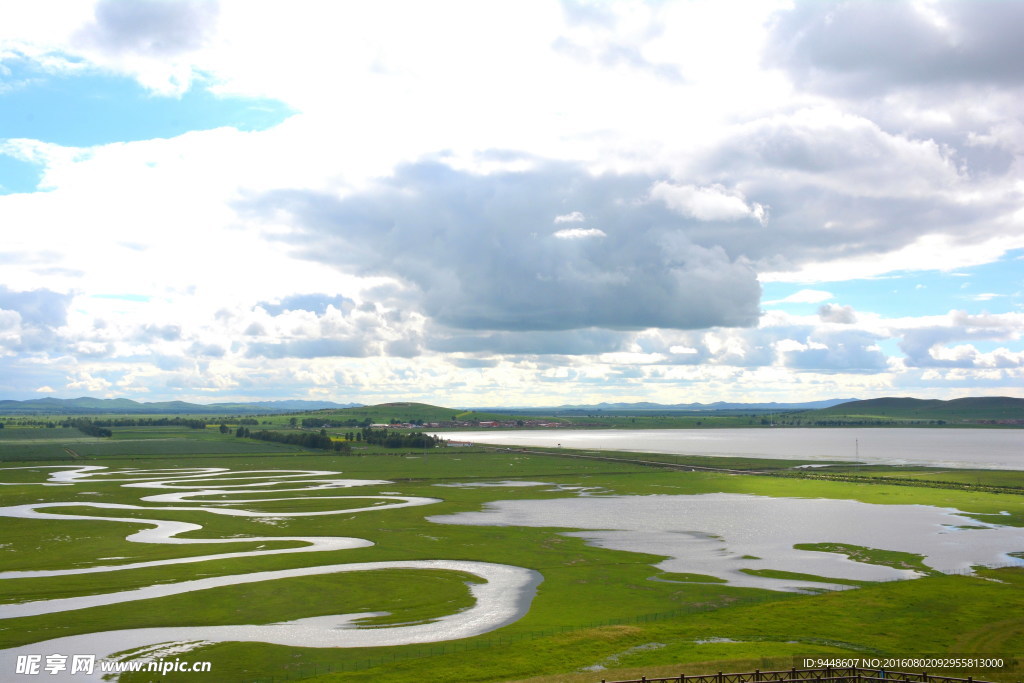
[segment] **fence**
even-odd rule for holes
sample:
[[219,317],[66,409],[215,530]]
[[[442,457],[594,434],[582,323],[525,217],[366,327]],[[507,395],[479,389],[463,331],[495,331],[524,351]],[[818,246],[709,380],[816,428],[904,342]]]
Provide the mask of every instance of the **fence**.
[[624,681],[606,681],[602,679],[601,683],[801,683],[812,681],[819,683],[886,683],[893,681],[904,683],[988,683],[971,677],[959,678],[932,675],[927,673],[913,673],[852,667],[846,668],[827,667],[818,669],[796,669],[773,671],[758,671],[743,673],[722,673],[703,675],[683,675],[666,678],[646,678]]

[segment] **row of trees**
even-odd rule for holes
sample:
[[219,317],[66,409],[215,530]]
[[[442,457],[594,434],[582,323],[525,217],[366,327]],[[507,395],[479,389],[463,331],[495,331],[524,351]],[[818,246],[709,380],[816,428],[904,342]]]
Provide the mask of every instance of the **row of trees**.
[[[434,448],[442,443],[439,438],[419,432],[406,433],[386,430],[374,430],[367,427],[358,432],[345,433],[345,441],[334,441],[327,434],[326,429],[321,429],[317,432],[278,432],[267,430],[252,431],[240,425],[235,432],[236,438],[250,438],[338,452],[351,452],[350,442],[354,441],[390,448],[404,448],[417,449]],[[223,434],[227,429],[226,425],[221,425],[220,429]]]
[[356,435],[358,441],[360,436],[362,441],[369,444],[382,446],[388,448],[414,448],[418,449],[433,448],[439,445],[441,441],[439,438],[419,432],[406,433],[397,431],[390,431],[386,429],[375,429],[365,428]]
[[350,452],[350,447],[348,443],[340,441],[333,441],[323,429],[318,433],[313,432],[297,433],[286,433],[267,430],[251,431],[247,428],[240,426],[236,431],[235,436],[239,438],[248,438],[300,446],[307,448],[330,450],[337,452]]
[[[231,424],[236,424],[241,427],[247,425],[258,425],[261,423],[255,419],[242,418],[244,419],[230,420]],[[232,431],[225,421],[219,424],[219,432],[226,435]],[[271,423],[265,420],[264,424],[269,424]]]
[[99,437],[112,437],[112,431],[107,427],[98,425],[87,419],[76,419],[74,420],[67,420],[60,425],[63,427],[71,427],[77,429],[88,436]]
[[[301,423],[301,426],[306,429],[328,427],[332,428],[351,427],[368,427],[372,422],[369,418],[359,421],[354,419],[350,419],[342,421],[312,417],[314,418],[304,418]],[[292,418],[288,421],[292,427],[296,426],[297,418]]]
[[179,417],[145,418],[126,418],[120,417],[96,420],[81,418],[66,421],[61,426],[75,426],[79,423],[89,423],[98,427],[133,427],[140,426],[144,427],[183,426],[193,429],[205,429],[207,425],[206,420]]

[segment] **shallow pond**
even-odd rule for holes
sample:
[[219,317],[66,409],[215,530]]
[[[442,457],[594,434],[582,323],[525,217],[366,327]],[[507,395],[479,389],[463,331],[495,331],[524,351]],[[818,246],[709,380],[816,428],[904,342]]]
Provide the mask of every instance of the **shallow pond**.
[[733,585],[792,591],[820,588],[829,583],[778,579],[751,575],[743,570],[777,570],[840,579],[883,581],[918,576],[914,571],[854,561],[839,553],[795,550],[795,543],[837,543],[922,555],[927,567],[944,572],[967,571],[973,565],[1024,564],[1006,553],[1024,551],[1024,528],[997,525],[991,515],[983,521],[957,510],[920,505],[879,505],[850,500],[781,498],[741,494],[714,493],[698,495],[600,496],[539,500],[507,500],[488,503],[483,511],[427,518],[435,523],[496,526],[556,527],[582,530],[565,532],[601,547],[667,556],[657,567],[667,572],[700,574],[717,577]]

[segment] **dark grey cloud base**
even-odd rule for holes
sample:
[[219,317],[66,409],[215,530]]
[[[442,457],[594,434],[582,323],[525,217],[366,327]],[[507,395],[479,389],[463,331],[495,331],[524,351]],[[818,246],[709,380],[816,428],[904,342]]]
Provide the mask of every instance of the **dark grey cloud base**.
[[[454,170],[441,163],[425,162],[403,167],[373,190],[342,198],[315,192],[279,191],[252,198],[240,207],[249,216],[287,215],[296,232],[289,240],[300,255],[365,275],[388,275],[408,284],[407,300],[439,324],[467,330],[565,330],[585,328],[638,329],[653,327],[684,329],[754,325],[759,315],[760,285],[748,260],[713,241],[697,242],[709,231],[647,196],[652,180],[641,176],[592,176],[574,165],[549,163],[533,171],[480,175]],[[725,231],[755,233],[762,228],[755,220],[719,225]],[[555,223],[555,218],[583,208],[585,223]]]
[[1024,3],[998,0],[946,0],[927,7],[925,3],[864,1],[818,2],[803,0],[790,11],[778,13],[770,38],[766,59],[769,64],[786,68],[800,86],[836,95],[869,96],[906,88],[919,89],[965,85],[973,88],[999,85],[1024,86],[1024,44],[1020,32],[1024,22]]
[[120,0],[100,0],[95,9],[95,21],[80,30],[76,37],[80,43],[111,54],[138,54],[153,57],[169,57],[201,47],[213,31],[220,8],[217,0],[132,0],[128,2]]

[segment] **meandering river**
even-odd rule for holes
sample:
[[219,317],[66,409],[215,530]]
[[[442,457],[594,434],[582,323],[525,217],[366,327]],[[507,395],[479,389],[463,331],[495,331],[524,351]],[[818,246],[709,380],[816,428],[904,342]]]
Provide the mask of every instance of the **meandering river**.
[[[542,577],[537,571],[494,563],[452,560],[424,560],[337,564],[205,578],[96,595],[0,605],[0,619],[77,610],[102,605],[136,601],[224,586],[312,575],[390,569],[450,570],[473,574],[485,582],[468,586],[476,604],[465,610],[427,623],[361,629],[356,620],[380,613],[326,615],[270,624],[126,629],[69,636],[0,651],[0,676],[13,675],[19,655],[92,654],[102,658],[117,652],[151,650],[154,644],[170,643],[177,654],[192,645],[223,641],[254,641],[302,647],[363,647],[435,642],[481,635],[518,620],[527,612]],[[34,503],[0,508],[0,516],[16,518],[62,520],[72,529],[76,519],[152,526],[127,536],[126,541],[144,543],[202,544],[233,542],[301,541],[308,545],[296,549],[260,550],[73,569],[0,572],[0,581],[7,579],[122,571],[151,566],[195,563],[215,559],[330,551],[370,546],[374,543],[360,538],[284,536],[231,538],[180,538],[182,533],[202,531],[202,525],[156,519],[55,514],[47,511],[69,506],[111,510],[198,511],[214,514],[274,519],[315,515],[366,513],[393,508],[434,504],[441,499],[387,495],[316,497],[320,500],[340,499],[373,501],[373,505],[312,512],[269,512],[225,506],[243,504],[258,508],[260,502],[309,498],[298,493],[389,483],[384,481],[341,479],[333,471],[274,470],[234,471],[223,468],[184,468],[176,470],[109,469],[101,466],[7,468],[12,469],[58,470],[40,480],[39,485],[87,488],[91,482],[118,482],[122,487],[175,490],[140,498],[147,503],[192,503],[187,505],[146,506],[77,502]],[[102,681],[98,665],[93,675],[64,671],[45,675],[47,680]]]

